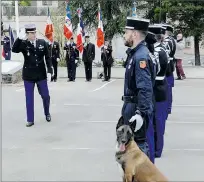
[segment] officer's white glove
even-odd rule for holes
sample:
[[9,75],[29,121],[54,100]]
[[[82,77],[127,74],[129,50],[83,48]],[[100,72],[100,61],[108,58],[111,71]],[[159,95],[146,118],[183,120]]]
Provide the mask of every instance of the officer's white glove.
[[61,61],[59,60],[61,59],[57,58],[57,62]]
[[138,131],[142,126],[144,122],[142,117],[140,116],[142,115],[137,114],[133,116],[132,117],[129,121],[130,123],[135,122],[136,122],[136,126],[134,132]]
[[52,75],[50,74],[52,73],[47,73],[47,81],[50,82],[51,82]]
[[18,38],[22,40],[25,40],[26,38],[25,28],[22,28],[19,33],[19,34]]
[[78,62],[78,60],[75,60],[75,64],[79,63]]

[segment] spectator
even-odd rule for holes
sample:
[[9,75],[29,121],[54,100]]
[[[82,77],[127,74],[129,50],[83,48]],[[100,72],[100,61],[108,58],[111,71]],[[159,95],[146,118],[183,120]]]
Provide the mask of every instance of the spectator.
[[183,39],[183,36],[180,32],[177,36],[176,51],[175,55],[176,65],[177,80],[179,80],[186,79],[186,78],[183,68],[182,64],[182,60],[184,56],[184,54],[183,50],[185,47]]

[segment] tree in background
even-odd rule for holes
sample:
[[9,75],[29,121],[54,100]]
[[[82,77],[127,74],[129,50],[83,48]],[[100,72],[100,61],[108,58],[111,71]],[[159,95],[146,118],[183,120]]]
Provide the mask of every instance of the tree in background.
[[70,0],[69,3],[70,3],[70,7],[72,14],[72,18],[73,28],[76,29],[77,24],[79,20],[78,21],[77,11],[76,13],[77,8],[81,7],[83,11],[82,16],[85,27],[87,31],[94,30],[97,28],[98,24],[97,13],[98,15],[98,1],[100,4],[102,17],[103,27],[105,33],[105,37],[109,39],[110,41],[115,36],[113,35],[121,34],[123,31],[127,15],[130,10],[132,6],[132,1],[117,0],[97,0],[99,1],[93,0],[80,0],[76,1],[74,0]]
[[[30,6],[31,4],[31,0],[19,0],[18,3],[19,6]],[[12,2],[12,6],[16,5],[15,4],[15,1],[13,0]]]
[[60,48],[60,55],[61,61],[59,63],[60,66],[64,66],[65,64],[65,56],[64,47],[66,39],[64,36],[63,31],[63,26],[65,22],[65,18],[66,12],[65,7],[66,7],[64,3],[61,3],[57,10],[55,9],[50,8],[51,19],[54,27],[54,40],[58,42],[59,42]]
[[168,17],[169,21],[173,22],[175,29],[176,32],[181,31],[185,37],[192,36],[194,37],[195,63],[196,67],[201,65],[200,59],[200,55],[199,46],[201,42],[204,28],[204,1],[198,1],[200,0],[194,1],[172,0],[162,0],[160,5],[159,0],[158,0],[156,6],[152,7],[154,11],[153,21],[156,22],[166,22],[166,17]]

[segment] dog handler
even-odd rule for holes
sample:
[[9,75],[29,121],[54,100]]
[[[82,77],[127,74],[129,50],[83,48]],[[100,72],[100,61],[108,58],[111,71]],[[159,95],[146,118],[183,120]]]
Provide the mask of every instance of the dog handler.
[[[23,75],[22,75],[24,82],[26,100],[27,118],[27,122],[26,126],[29,127],[33,125],[34,125],[34,89],[36,83],[37,85],[38,91],[41,96],[43,101],[44,111],[45,116],[47,121],[50,122],[51,120],[51,116],[49,111],[50,103],[50,99],[48,87],[47,82],[47,77],[48,75],[50,80],[53,73],[53,69],[51,59],[49,55],[48,45],[45,40],[41,39],[36,39],[36,28],[34,24],[27,24],[29,25],[25,25],[25,29],[22,29],[20,33],[19,32],[19,36],[14,43],[12,50],[12,52],[17,53],[22,52],[23,56],[24,56]],[[44,56],[45,58],[47,69],[49,74],[47,75],[46,69],[44,61]]]
[[[121,114],[124,118],[126,124],[129,124],[129,122],[136,122],[136,128],[134,132],[135,135],[134,138],[140,149],[149,157],[149,150],[146,135],[149,123],[149,121],[152,116],[153,112],[153,82],[155,78],[153,67],[153,63],[149,55],[149,51],[145,43],[145,38],[147,34],[149,24],[149,20],[145,19],[141,19],[133,17],[127,17],[126,25],[125,29],[124,38],[125,46],[129,47],[130,49],[127,60],[125,75],[124,88],[124,96],[121,97],[124,102]],[[137,132],[138,125],[142,125],[140,129]]]

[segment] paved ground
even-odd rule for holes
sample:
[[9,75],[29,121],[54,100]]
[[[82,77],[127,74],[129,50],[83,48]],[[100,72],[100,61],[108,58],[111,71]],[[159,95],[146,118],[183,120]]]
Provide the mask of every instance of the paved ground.
[[[51,103],[52,123],[47,123],[44,118],[41,99],[36,90],[35,101],[35,125],[31,128],[25,128],[25,104],[23,87],[21,84],[13,86],[3,86],[3,134],[3,154],[2,158],[3,162],[3,181],[40,181],[44,180],[61,181],[121,181],[121,177],[114,159],[115,137],[115,124],[120,115],[122,103],[120,100],[123,88],[123,80],[119,79],[115,80],[107,84],[100,81],[102,80],[95,80],[91,83],[84,82],[84,79],[79,79],[74,83],[67,83],[65,79],[60,79],[59,82],[50,84]],[[176,81],[174,91],[174,103],[173,112],[167,123],[167,129],[165,137],[165,149],[162,158],[156,161],[156,164],[163,173],[172,181],[204,181],[203,167],[204,159],[204,99],[203,95],[204,91],[204,79],[192,79],[183,81]]]
[[[200,66],[199,67],[191,66],[186,66],[184,67],[184,71],[185,73],[187,78],[192,79],[204,79],[204,67]],[[116,67],[112,67],[111,72],[111,77],[113,78],[122,79],[124,78],[125,70],[122,66],[118,66]],[[67,68],[65,67],[58,67],[58,77],[63,78],[67,78]],[[76,74],[77,77],[80,78],[84,78],[85,76],[85,70],[83,66],[79,66],[81,67],[77,67]],[[103,68],[101,67],[93,67],[92,72],[93,77],[96,78],[99,72],[103,72]],[[175,70],[175,73],[175,78],[176,76]]]

